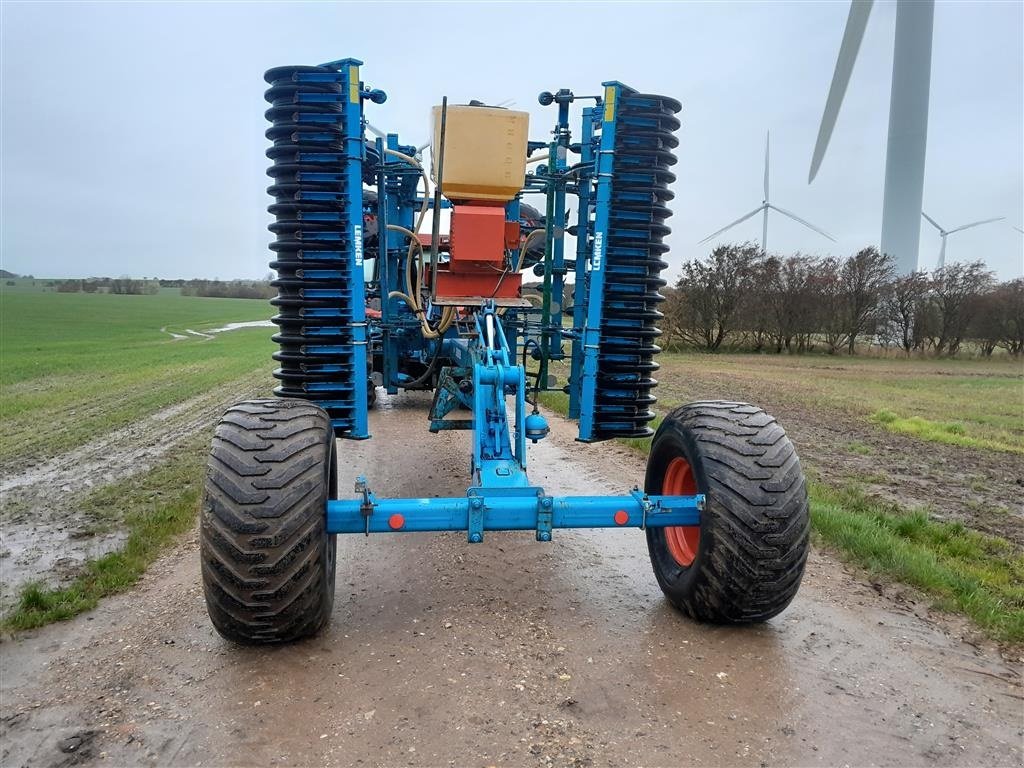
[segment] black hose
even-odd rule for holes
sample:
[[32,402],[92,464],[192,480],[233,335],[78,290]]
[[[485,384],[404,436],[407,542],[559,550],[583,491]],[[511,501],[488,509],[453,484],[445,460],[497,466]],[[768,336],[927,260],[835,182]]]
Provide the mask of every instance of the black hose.
[[429,382],[441,357],[443,346],[443,338],[438,338],[436,342],[436,348],[425,372],[419,377],[410,382],[403,384],[403,388],[407,390],[420,388]]

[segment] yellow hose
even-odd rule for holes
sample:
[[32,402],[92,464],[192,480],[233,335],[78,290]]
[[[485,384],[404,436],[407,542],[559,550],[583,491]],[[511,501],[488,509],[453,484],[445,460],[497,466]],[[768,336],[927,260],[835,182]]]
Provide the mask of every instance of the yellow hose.
[[[432,339],[437,338],[447,331],[454,321],[456,316],[454,307],[444,307],[437,328],[431,328],[421,303],[422,286],[420,282],[425,259],[423,248],[415,232],[399,225],[388,225],[387,229],[399,232],[410,238],[410,244],[407,252],[405,281],[406,285],[406,292],[396,291],[389,292],[389,298],[394,297],[402,299],[418,317],[424,337]],[[418,267],[413,258],[415,252],[419,254]]]

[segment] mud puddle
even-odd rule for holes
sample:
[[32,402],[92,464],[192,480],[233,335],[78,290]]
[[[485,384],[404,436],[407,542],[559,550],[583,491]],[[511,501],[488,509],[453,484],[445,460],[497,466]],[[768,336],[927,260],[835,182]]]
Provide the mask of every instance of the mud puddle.
[[[907,597],[881,595],[825,555],[813,554],[801,592],[786,613],[761,627],[731,628],[699,625],[682,618],[663,600],[652,575],[642,534],[632,530],[558,531],[550,544],[536,543],[528,533],[488,534],[483,544],[470,546],[460,534],[392,534],[340,537],[336,608],[329,628],[311,641],[275,648],[242,648],[218,638],[205,615],[194,537],[159,562],[132,593],[106,601],[93,613],[3,644],[0,763],[27,766],[60,764],[77,738],[89,746],[81,765],[491,765],[558,766],[719,765],[1019,765],[1021,761],[1021,667]],[[363,473],[380,496],[462,495],[467,481],[468,435],[426,433],[427,397],[405,395],[371,414],[372,441],[338,443],[342,493]],[[574,427],[552,417],[553,435],[530,451],[531,477],[552,493],[617,493],[642,481],[642,460],[615,445],[577,445]]]

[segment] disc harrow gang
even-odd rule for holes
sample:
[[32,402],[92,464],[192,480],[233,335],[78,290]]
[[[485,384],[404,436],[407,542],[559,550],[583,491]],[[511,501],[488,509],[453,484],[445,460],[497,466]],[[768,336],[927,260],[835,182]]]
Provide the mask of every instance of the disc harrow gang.
[[280,348],[272,357],[281,365],[273,374],[280,382],[274,393],[283,397],[315,400],[329,412],[336,431],[343,433],[353,427],[355,406],[355,352],[352,317],[353,297],[353,272],[349,265],[357,244],[352,241],[353,224],[360,224],[361,210],[353,211],[344,189],[347,159],[345,144],[348,128],[344,106],[345,95],[340,73],[323,67],[290,66],[271,69],[264,76],[270,87],[264,96],[271,105],[265,115],[272,124],[265,135],[274,142],[266,154],[274,162],[267,173],[274,181],[268,190],[275,202],[267,208],[276,220],[268,227],[277,237],[270,247],[275,256],[270,265],[279,275],[273,282],[279,293],[271,302],[279,311],[272,321],[280,328],[273,338]]
[[656,324],[663,316],[656,307],[665,298],[657,291],[667,283],[659,274],[668,264],[661,257],[670,249],[663,239],[672,231],[664,222],[672,213],[665,203],[674,197],[668,186],[676,177],[667,169],[677,162],[673,150],[679,145],[674,133],[681,125],[675,115],[681,108],[679,101],[661,96],[634,94],[620,96],[618,107],[602,311],[601,337],[594,411],[594,439],[652,436],[653,431],[648,425],[655,417],[652,407],[657,399],[651,392],[658,382],[651,376],[658,366],[653,357],[660,351],[654,340],[662,333]]

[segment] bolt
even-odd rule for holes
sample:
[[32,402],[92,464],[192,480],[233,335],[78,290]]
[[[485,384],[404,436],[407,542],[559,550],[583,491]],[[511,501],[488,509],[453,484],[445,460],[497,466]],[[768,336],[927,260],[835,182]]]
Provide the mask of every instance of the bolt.
[[546,542],[551,541],[551,535],[548,531],[544,531],[539,533],[538,537],[539,541]]
[[550,497],[544,497],[541,502],[542,507],[549,509],[552,507],[553,502]]
[[483,505],[483,501],[480,497],[475,497],[471,499],[471,506],[475,509],[480,509]]
[[470,543],[480,543],[482,540],[482,535],[479,533],[472,533],[469,537]]

